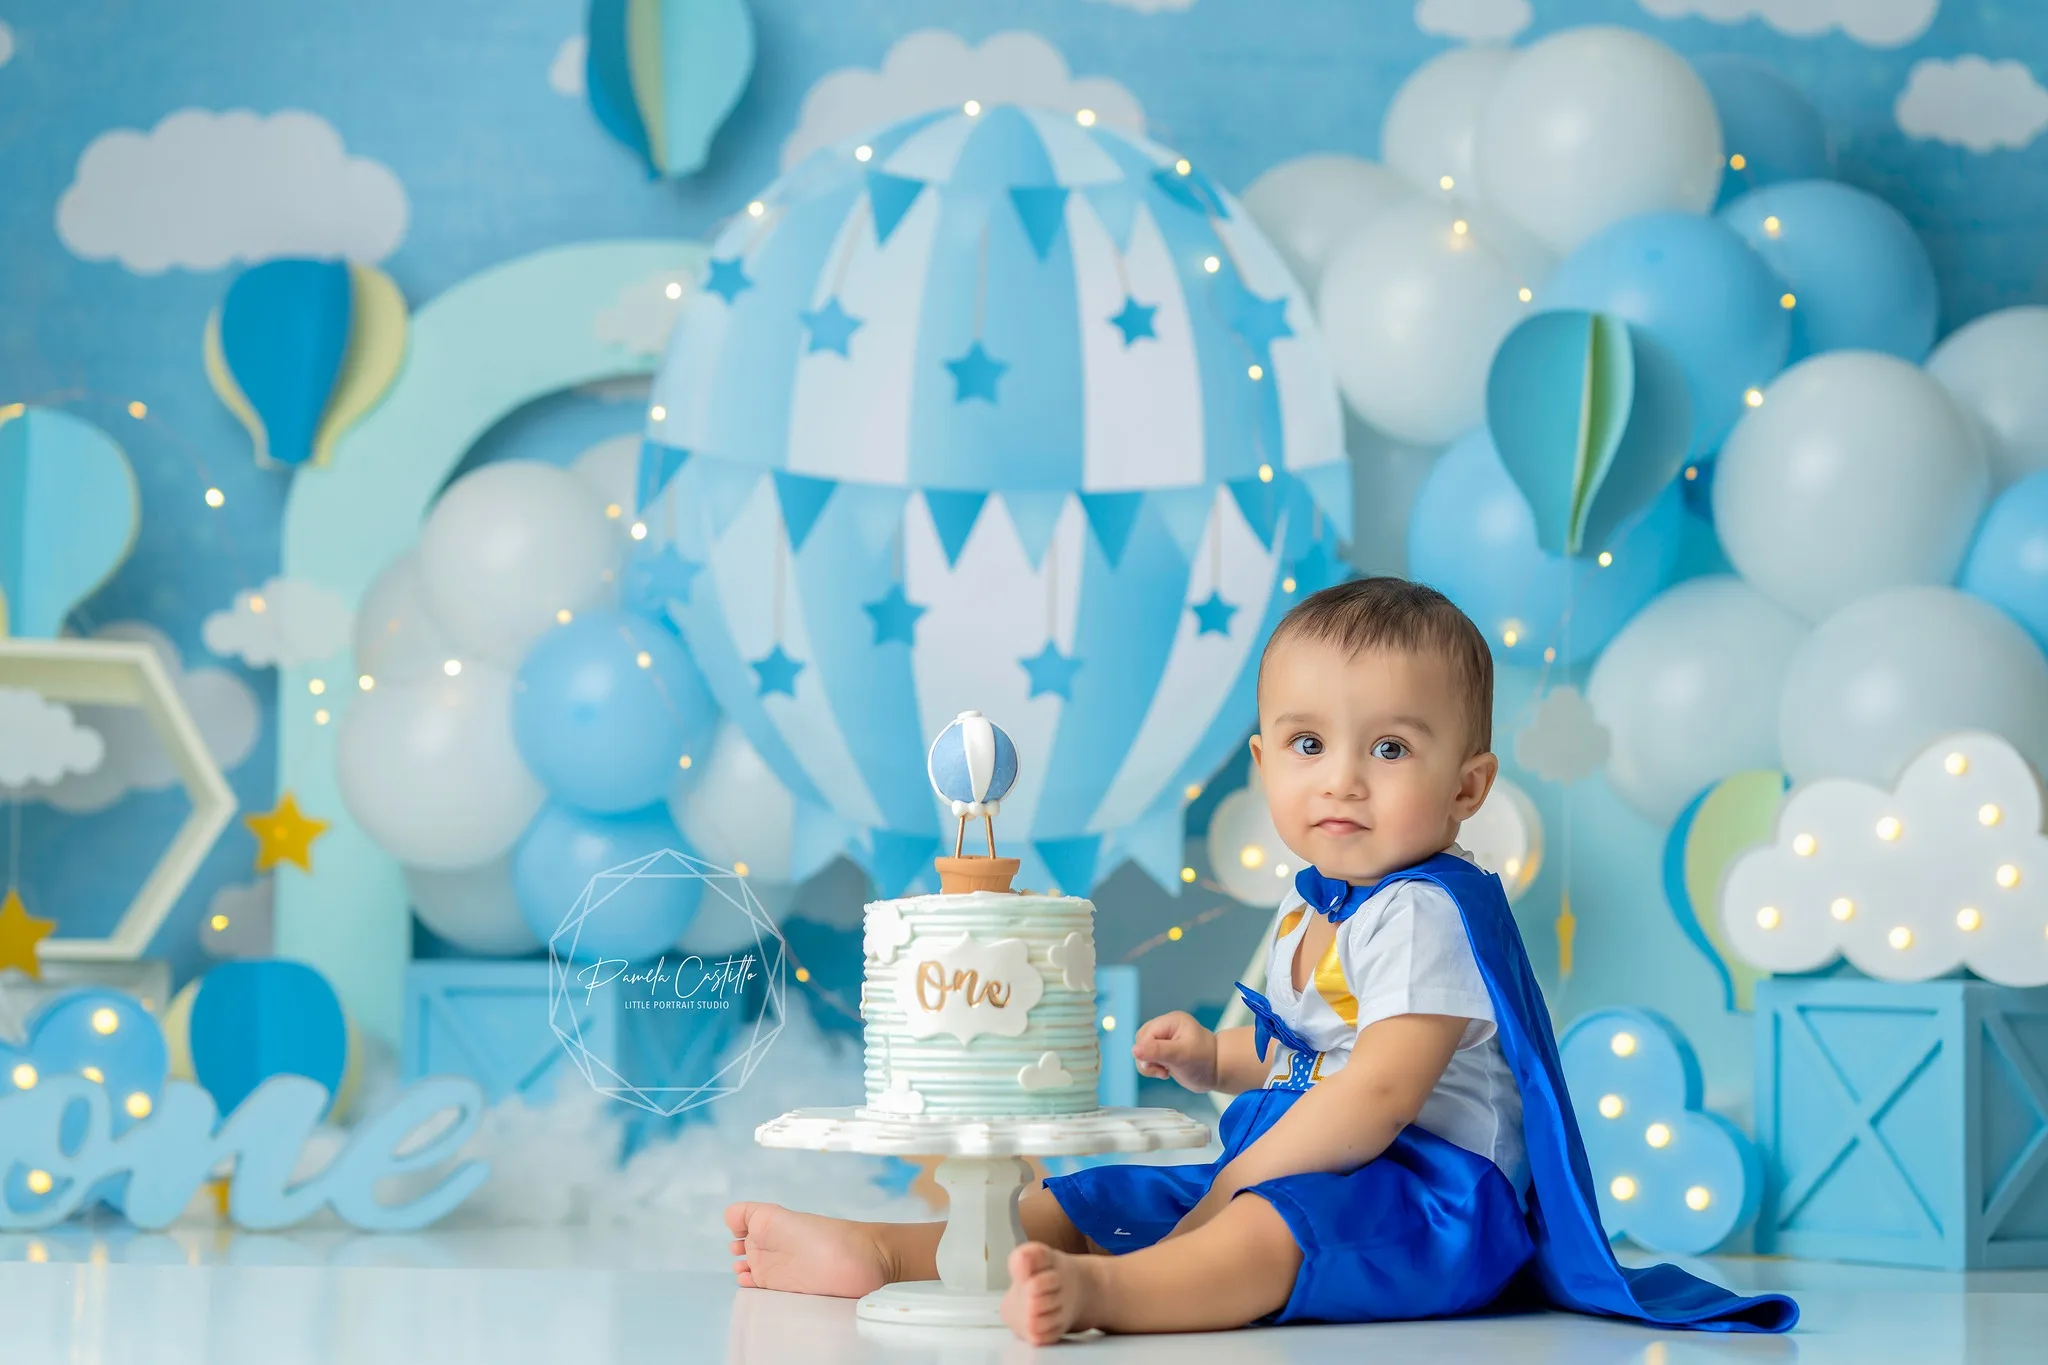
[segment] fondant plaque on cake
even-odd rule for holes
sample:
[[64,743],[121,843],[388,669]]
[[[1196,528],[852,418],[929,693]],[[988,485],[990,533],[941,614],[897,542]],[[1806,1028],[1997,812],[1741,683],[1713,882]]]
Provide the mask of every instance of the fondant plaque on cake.
[[1023,939],[1007,938],[987,944],[966,933],[952,939],[916,938],[898,955],[896,997],[904,1013],[904,1030],[909,1036],[921,1038],[944,1032],[964,1042],[984,1033],[1014,1038],[1025,1030],[1030,1009],[1042,998],[1044,987],[1038,971],[1031,963],[1029,946]]

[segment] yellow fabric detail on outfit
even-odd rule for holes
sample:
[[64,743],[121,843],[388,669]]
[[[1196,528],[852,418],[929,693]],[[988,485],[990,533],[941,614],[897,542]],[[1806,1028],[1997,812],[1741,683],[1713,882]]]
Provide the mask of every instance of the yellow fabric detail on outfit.
[[1338,952],[1337,944],[1334,939],[1316,967],[1313,982],[1316,990],[1347,1027],[1355,1026],[1358,1013],[1357,1001],[1349,990]]
[[1276,935],[1275,943],[1288,937],[1300,922],[1305,912],[1305,907],[1298,907],[1282,917]]

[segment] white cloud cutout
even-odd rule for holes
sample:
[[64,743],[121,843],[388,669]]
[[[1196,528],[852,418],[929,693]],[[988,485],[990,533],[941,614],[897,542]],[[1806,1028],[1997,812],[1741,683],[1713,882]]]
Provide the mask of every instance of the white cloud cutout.
[[1589,702],[1574,686],[1560,686],[1547,693],[1538,704],[1527,725],[1515,735],[1515,758],[1521,767],[1546,781],[1570,783],[1589,777],[1607,762],[1611,746],[1610,734],[1598,720]]
[[612,303],[593,316],[593,336],[600,343],[619,346],[634,355],[660,355],[681,311],[698,292],[698,286],[684,270],[659,271],[621,287]]
[[5,21],[0,21],[0,66],[5,66],[11,61],[15,50],[15,42],[13,30]]
[[206,616],[201,635],[208,649],[219,656],[239,658],[252,667],[290,666],[321,661],[349,646],[353,616],[345,600],[335,592],[304,581],[273,577],[256,589],[238,591],[231,607]]
[[1964,55],[1953,60],[1925,59],[1912,66],[1906,86],[1895,102],[1895,116],[1901,130],[1912,137],[1958,145],[1980,154],[2003,148],[2017,150],[2029,146],[2048,126],[2048,93],[2025,65],[2016,60],[1992,61],[1977,55]]
[[1094,0],[1097,2],[1131,10],[1148,15],[1171,12],[1183,12],[1191,8],[1197,0]]
[[100,765],[106,747],[100,733],[78,722],[69,706],[45,699],[40,693],[23,688],[0,687],[0,788],[23,788],[33,783],[54,783],[69,774],[88,774]]
[[1064,1067],[1057,1053],[1053,1051],[1044,1051],[1036,1061],[1020,1068],[1017,1079],[1020,1087],[1025,1090],[1056,1089],[1067,1088],[1075,1084],[1075,1076]]
[[548,77],[550,86],[556,93],[568,97],[582,97],[586,92],[586,79],[588,42],[586,35],[578,34],[565,39],[557,51],[549,66]]
[[1091,989],[1095,981],[1096,956],[1092,935],[1072,931],[1049,949],[1048,958],[1050,964],[1061,972],[1062,983],[1069,989]]
[[212,898],[199,926],[198,935],[204,951],[217,960],[270,957],[273,953],[274,933],[274,879],[265,877],[252,884],[233,884],[221,887]]
[[864,956],[885,963],[893,963],[898,949],[910,942],[914,931],[895,906],[882,902],[867,908],[864,919]]
[[1421,31],[1471,42],[1498,42],[1513,38],[1532,23],[1533,10],[1530,0],[1419,0],[1414,9],[1414,22]]
[[784,142],[780,159],[785,170],[820,148],[928,110],[961,107],[970,97],[984,104],[1019,103],[1065,110],[1092,109],[1102,123],[1140,133],[1144,127],[1144,114],[1135,96],[1115,79],[1071,77],[1063,55],[1036,33],[1013,31],[996,34],[976,48],[950,32],[928,28],[904,36],[886,52],[880,69],[844,68],[826,74],[806,93],[797,127]]
[[172,112],[149,131],[117,129],[98,135],[81,154],[72,182],[56,204],[56,229],[66,248],[84,260],[114,260],[137,274],[158,274],[174,266],[202,272],[284,256],[339,257],[368,262],[381,261],[398,248],[407,230],[410,208],[404,188],[389,166],[348,152],[334,126],[313,113],[289,109],[266,117],[247,110],[215,111],[189,108]]
[[1665,20],[1695,17],[1719,23],[1734,24],[1756,19],[1792,37],[1815,37],[1837,28],[1857,41],[1873,47],[1897,47],[1912,41],[1928,30],[1941,0],[1638,0],[1647,12]]
[[1964,733],[1939,740],[1908,764],[1894,792],[1846,778],[1823,779],[1795,789],[1779,817],[1774,844],[1745,853],[1727,874],[1720,908],[1730,944],[1740,957],[1770,972],[1803,972],[1823,966],[1840,954],[1871,977],[1903,981],[1929,980],[1961,966],[2002,985],[2033,986],[2048,983],[2048,838],[2042,834],[2042,793],[2038,778],[2023,757],[2005,740],[1986,733]]
[[890,1085],[871,1100],[865,1108],[872,1111],[887,1114],[911,1116],[922,1114],[925,1108],[925,1097],[904,1077],[892,1077]]
[[[130,790],[164,790],[179,780],[170,758],[139,708],[120,706],[80,706],[75,709],[80,720],[100,732],[107,746],[104,761],[92,773],[70,775],[55,785],[33,789],[31,795],[72,813],[93,813],[112,805]],[[162,633],[143,622],[113,622],[94,633],[94,639],[137,641],[153,647],[220,769],[231,770],[247,759],[259,732],[260,714],[255,694],[237,676],[219,667],[185,671],[178,651]]]

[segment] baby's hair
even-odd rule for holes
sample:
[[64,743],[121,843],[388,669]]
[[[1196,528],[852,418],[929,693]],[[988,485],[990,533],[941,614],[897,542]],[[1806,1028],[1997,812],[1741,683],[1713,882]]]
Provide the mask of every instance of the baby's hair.
[[1352,656],[1377,648],[1394,648],[1443,658],[1461,695],[1472,755],[1490,751],[1493,692],[1493,662],[1487,642],[1472,621],[1441,592],[1399,577],[1383,576],[1353,580],[1320,590],[1293,607],[1273,630],[1260,666],[1285,639],[1323,641]]

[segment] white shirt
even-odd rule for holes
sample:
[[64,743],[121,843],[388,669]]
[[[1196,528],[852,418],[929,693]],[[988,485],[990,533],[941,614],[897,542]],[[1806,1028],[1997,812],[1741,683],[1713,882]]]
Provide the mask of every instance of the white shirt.
[[[1494,1162],[1519,1190],[1526,1186],[1521,1097],[1496,1036],[1494,1013],[1457,904],[1433,882],[1408,880],[1380,889],[1338,927],[1335,940],[1297,994],[1293,987],[1295,954],[1314,911],[1290,889],[1268,960],[1266,994],[1276,1014],[1322,1054],[1312,1073],[1317,1080],[1335,1073],[1348,1061],[1359,1031],[1380,1020],[1406,1014],[1445,1015],[1469,1020],[1456,1052],[1415,1121],[1419,1127]],[[1291,1054],[1275,1042],[1267,1057],[1274,1065],[1267,1084],[1287,1078]]]

